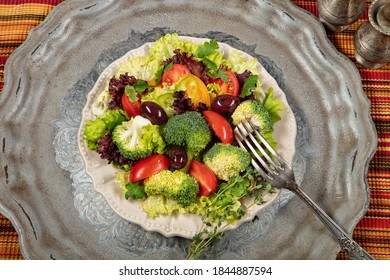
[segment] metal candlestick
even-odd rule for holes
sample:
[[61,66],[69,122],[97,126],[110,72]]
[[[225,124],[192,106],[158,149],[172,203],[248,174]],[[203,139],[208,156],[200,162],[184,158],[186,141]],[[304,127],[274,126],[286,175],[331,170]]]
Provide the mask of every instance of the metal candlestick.
[[318,4],[319,18],[325,27],[330,30],[335,32],[339,32],[344,30],[348,28],[351,24],[358,20],[362,15],[364,11],[366,0],[317,0]]
[[368,12],[369,20],[362,23],[355,33],[354,35],[355,57],[360,64],[368,68],[380,68],[390,62],[390,0],[376,0],[371,5]]

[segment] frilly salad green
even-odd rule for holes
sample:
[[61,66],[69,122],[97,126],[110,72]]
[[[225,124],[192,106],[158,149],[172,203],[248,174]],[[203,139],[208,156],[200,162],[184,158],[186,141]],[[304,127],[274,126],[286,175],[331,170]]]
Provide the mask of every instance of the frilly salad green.
[[262,181],[251,166],[249,153],[238,146],[233,137],[234,126],[244,119],[251,120],[257,125],[264,137],[276,147],[273,137],[273,125],[281,119],[279,112],[284,108],[282,101],[273,96],[273,88],[263,90],[259,76],[261,66],[255,58],[250,58],[238,50],[223,53],[215,40],[207,40],[199,45],[175,34],[167,34],[150,45],[147,56],[130,56],[127,61],[119,66],[119,71],[112,77],[93,103],[92,110],[94,117],[86,122],[84,136],[89,149],[95,151],[110,164],[118,168],[116,181],[126,199],[142,201],[142,209],[152,218],[162,215],[178,215],[189,213],[200,215],[205,226],[194,237],[188,253],[188,258],[198,258],[205,248],[223,236],[224,228],[230,224],[234,224],[244,216],[248,208],[242,201],[249,197],[253,198],[253,205],[264,203],[264,193],[273,191],[272,187]]

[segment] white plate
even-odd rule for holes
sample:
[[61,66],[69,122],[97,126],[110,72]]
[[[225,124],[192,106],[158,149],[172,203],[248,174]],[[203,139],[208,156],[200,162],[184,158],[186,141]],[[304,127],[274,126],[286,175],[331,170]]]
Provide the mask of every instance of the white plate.
[[[142,210],[140,201],[132,200],[126,200],[117,183],[115,183],[117,169],[108,164],[106,160],[102,160],[98,154],[94,151],[89,150],[83,138],[85,125],[88,120],[94,118],[92,111],[92,105],[97,96],[103,91],[109,79],[116,74],[119,70],[120,65],[127,61],[130,56],[143,56],[148,54],[151,43],[147,43],[136,49],[130,51],[107,67],[99,77],[95,85],[89,93],[87,98],[87,102],[83,110],[81,123],[78,135],[78,142],[82,157],[84,158],[86,166],[86,170],[93,180],[95,189],[104,196],[108,203],[116,213],[125,219],[141,226],[146,230],[159,232],[166,236],[179,236],[187,238],[192,238],[202,225],[202,222],[199,215],[190,214],[162,215],[156,218],[149,218],[147,214]],[[275,80],[259,63],[258,66],[259,77],[263,89],[266,93],[271,86],[274,90],[274,96],[281,100],[284,104],[285,109],[281,112],[281,121],[277,122],[274,127],[274,137],[278,144],[278,152],[291,164],[295,152],[296,124],[295,118],[283,92],[278,85]],[[226,228],[228,230],[236,228],[241,224],[246,221],[252,220],[258,211],[266,206],[278,196],[279,190],[275,193],[264,196],[266,203],[251,207],[243,218],[237,223]],[[224,43],[218,42],[219,46],[225,57],[229,55],[235,49]],[[210,39],[181,36],[180,39],[185,39],[197,44],[202,43]],[[253,57],[245,53],[243,53],[248,59],[252,59]]]

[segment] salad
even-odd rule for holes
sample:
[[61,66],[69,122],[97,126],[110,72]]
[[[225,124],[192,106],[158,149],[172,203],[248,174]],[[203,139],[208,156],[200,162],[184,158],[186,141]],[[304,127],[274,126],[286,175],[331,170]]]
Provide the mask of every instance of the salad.
[[93,102],[91,111],[93,115],[85,124],[83,138],[89,150],[95,151],[100,158],[116,168],[116,182],[129,204],[140,200],[142,209],[152,219],[162,215],[180,215],[186,213],[199,214],[204,225],[194,237],[188,251],[188,258],[197,258],[208,246],[222,237],[227,226],[238,222],[251,206],[244,205],[243,200],[252,197],[252,205],[265,203],[263,194],[274,191],[271,185],[264,182],[251,166],[250,154],[238,146],[234,139],[233,128],[243,120],[251,120],[259,129],[264,137],[276,148],[277,144],[273,137],[274,124],[281,120],[280,111],[284,110],[284,103],[274,96],[272,87],[266,92],[262,89],[258,69],[259,64],[256,58],[249,58],[236,49],[228,53],[222,52],[217,41],[211,40],[198,44],[174,34],[167,34],[149,45],[148,55],[132,56],[118,67],[119,71],[110,78],[102,91]]

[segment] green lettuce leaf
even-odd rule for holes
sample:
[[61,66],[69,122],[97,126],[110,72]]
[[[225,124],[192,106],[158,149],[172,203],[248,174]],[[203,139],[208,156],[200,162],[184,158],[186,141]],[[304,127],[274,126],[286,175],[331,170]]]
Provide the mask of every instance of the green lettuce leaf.
[[177,33],[172,34],[167,34],[156,41],[151,47],[149,51],[150,55],[155,60],[160,64],[165,60],[172,57],[176,49],[180,49],[182,52],[186,52],[190,54],[196,54],[197,49],[199,45],[191,42],[187,40],[180,39]]
[[128,115],[122,110],[118,109],[119,110],[109,110],[105,112],[102,117],[97,117],[93,120],[88,120],[85,126],[84,137],[85,140],[89,149],[95,150],[99,147],[97,143],[101,137],[103,137],[108,133],[112,131],[116,126],[129,119]]
[[273,88],[270,88],[266,94],[265,98],[263,102],[264,107],[268,110],[271,117],[272,122],[275,123],[281,120],[281,115],[280,117],[279,111],[282,111],[284,108],[284,103],[282,103],[279,99],[274,97],[274,92]]
[[164,152],[166,145],[161,135],[160,127],[157,125],[148,124],[148,125],[143,126],[142,129],[141,137],[138,144],[142,146],[146,149],[148,149],[152,150],[156,153],[161,154]]
[[174,212],[178,212],[179,214],[183,214],[187,212],[184,208],[179,205],[175,200],[165,198],[163,195],[151,195],[146,198],[142,203],[142,207],[145,212],[148,213],[149,217],[154,218],[160,215],[170,215],[174,213]]
[[131,56],[128,61],[120,65],[118,73],[116,75],[117,79],[121,74],[128,73],[129,76],[134,76],[139,79],[147,81],[151,80],[154,76],[161,64],[162,60],[160,61],[155,60],[152,56],[148,55],[149,56]]
[[243,53],[242,53],[237,50],[233,50],[229,55],[227,59],[226,63],[232,70],[232,71],[240,74],[244,72],[246,70],[250,71],[252,75],[259,75],[258,66],[258,61],[256,58],[250,59],[249,60],[245,57]]
[[89,149],[91,150],[95,150],[99,147],[97,143],[100,139],[102,137],[106,134],[107,129],[106,125],[102,119],[98,118],[94,119],[96,120],[88,120],[88,121],[85,126],[84,138],[86,142]]

